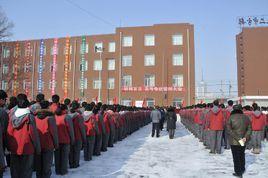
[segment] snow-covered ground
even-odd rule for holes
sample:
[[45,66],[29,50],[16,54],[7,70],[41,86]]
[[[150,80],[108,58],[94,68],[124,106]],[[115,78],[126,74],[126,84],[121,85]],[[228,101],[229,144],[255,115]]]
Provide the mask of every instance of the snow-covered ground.
[[[207,178],[211,177],[224,178],[232,177],[233,169],[233,164],[230,150],[224,150],[224,153],[220,155],[211,155],[197,139],[178,121],[174,140],[170,140],[166,131],[162,131],[160,138],[150,137],[151,125],[146,126],[131,135],[121,142],[118,142],[113,148],[109,148],[107,152],[102,153],[102,155],[98,157],[94,157],[92,161],[88,162],[83,161],[83,152],[81,152],[81,158],[80,167],[76,169],[69,169],[69,173],[65,177],[79,178],[86,177],[133,178],[131,177],[144,178],[152,178],[156,177],[167,178],[195,178]],[[246,173],[244,174],[244,178],[265,178],[268,174],[268,144],[266,141],[263,145],[263,152],[259,155],[254,155],[248,151],[246,151]],[[53,167],[53,173],[52,177],[60,177],[55,174]],[[5,177],[9,177],[9,173],[5,172]]]

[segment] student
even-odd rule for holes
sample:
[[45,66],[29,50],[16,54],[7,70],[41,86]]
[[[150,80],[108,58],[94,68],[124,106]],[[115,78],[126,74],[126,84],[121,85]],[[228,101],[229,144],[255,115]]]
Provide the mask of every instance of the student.
[[51,175],[51,168],[53,160],[53,151],[58,148],[58,136],[55,118],[53,113],[48,109],[49,107],[49,102],[45,100],[43,100],[39,103],[41,108],[41,109],[36,110],[36,115],[35,120],[39,135],[41,147],[41,154],[39,154],[35,155],[35,162],[36,176],[37,178],[41,178],[50,177]]
[[88,103],[85,107],[85,110],[83,114],[84,122],[86,129],[86,141],[84,147],[84,159],[85,161],[89,161],[92,160],[93,150],[94,152],[95,136],[95,125],[97,124],[95,118],[96,116],[92,113],[93,106],[89,104]]
[[261,113],[260,108],[256,103],[253,103],[252,108],[253,106],[253,113],[252,111],[250,118],[251,116],[252,130],[251,141],[253,149],[252,153],[257,154],[259,154],[261,150],[261,143],[266,122],[266,117],[265,115]]
[[30,109],[33,114],[36,115],[37,110],[40,109],[41,109],[40,102],[44,100],[45,98],[44,94],[40,93],[38,95],[37,93],[36,99],[36,103],[30,106]]
[[168,110],[167,116],[166,117],[167,123],[167,127],[169,134],[169,138],[172,139],[174,138],[175,130],[176,128],[177,116],[174,110],[174,108],[170,107]]
[[50,106],[50,110],[54,113],[57,109],[59,105],[60,97],[57,95],[53,95],[52,98],[52,104]]
[[214,154],[216,153],[221,154],[221,145],[222,137],[224,126],[224,120],[223,113],[221,108],[219,108],[219,101],[217,100],[216,99],[213,103],[213,107],[209,113],[209,121],[210,139],[210,149],[211,149],[210,153]]
[[25,94],[19,94],[17,97],[18,103],[18,107],[11,111],[9,115],[9,120],[7,132],[7,138],[8,148],[11,153],[11,177],[18,178],[16,177],[31,178],[32,176],[32,167],[34,158],[34,154],[40,154],[40,142],[38,133],[35,122],[34,115],[30,111],[29,106],[29,102]]
[[75,142],[70,148],[69,163],[70,168],[75,168],[79,167],[80,155],[80,151],[82,148],[82,144],[85,143],[86,139],[86,135],[84,123],[84,120],[79,110],[79,103],[77,102],[72,102],[72,107],[70,111],[71,113],[70,115],[72,118],[74,128]]
[[160,128],[159,127],[159,123],[161,118],[161,114],[159,110],[157,108],[153,108],[155,109],[151,112],[150,116],[152,120],[152,132],[151,136],[154,137],[155,133],[156,130],[156,137],[159,137]]
[[74,145],[75,140],[74,136],[74,132],[72,119],[67,113],[67,107],[65,104],[61,104],[57,109],[55,113],[55,117],[58,133],[58,137],[59,147],[55,150],[54,154],[55,158],[55,171],[57,175],[64,175],[68,173],[68,165],[70,149],[70,145]]

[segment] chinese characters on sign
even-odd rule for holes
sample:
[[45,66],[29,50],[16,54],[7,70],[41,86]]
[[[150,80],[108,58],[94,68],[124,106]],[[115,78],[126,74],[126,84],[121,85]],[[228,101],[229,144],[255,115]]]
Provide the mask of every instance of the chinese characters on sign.
[[268,16],[251,16],[247,17],[239,17],[238,19],[238,23],[240,27],[246,27],[259,26],[263,26],[268,25]]
[[143,87],[122,87],[122,92],[131,92],[146,91],[144,92],[149,91],[155,91],[159,92],[166,91],[172,91],[183,92],[186,90],[182,87],[145,87],[141,86]]

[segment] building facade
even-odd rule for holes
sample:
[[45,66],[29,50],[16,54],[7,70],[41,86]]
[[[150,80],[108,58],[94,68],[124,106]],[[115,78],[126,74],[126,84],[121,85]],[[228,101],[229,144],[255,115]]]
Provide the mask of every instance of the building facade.
[[194,104],[195,94],[194,29],[193,25],[185,23],[186,24],[159,24],[151,26],[135,27],[127,27],[117,28],[115,34],[96,35],[47,39],[6,42],[1,44],[1,88],[7,91],[9,95],[15,95],[21,92],[26,93],[31,99],[40,92],[44,93],[49,99],[52,94],[57,94],[62,98],[78,99],[89,101],[101,101],[105,103],[120,103],[126,105],[138,105],[142,103],[150,106],[155,105],[187,105]]
[[268,96],[268,82],[266,82],[268,73],[267,66],[268,68],[268,27],[251,27],[249,28],[243,28],[241,33],[236,36],[237,54],[238,91],[238,97],[245,96]]

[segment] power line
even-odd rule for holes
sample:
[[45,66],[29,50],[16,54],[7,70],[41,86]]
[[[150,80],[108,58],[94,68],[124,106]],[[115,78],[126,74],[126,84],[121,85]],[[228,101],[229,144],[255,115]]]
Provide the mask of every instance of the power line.
[[116,26],[112,23],[102,18],[87,10],[82,7],[74,2],[70,0],[65,0],[65,1],[74,6],[85,13],[91,17],[92,17],[108,25],[115,27]]

